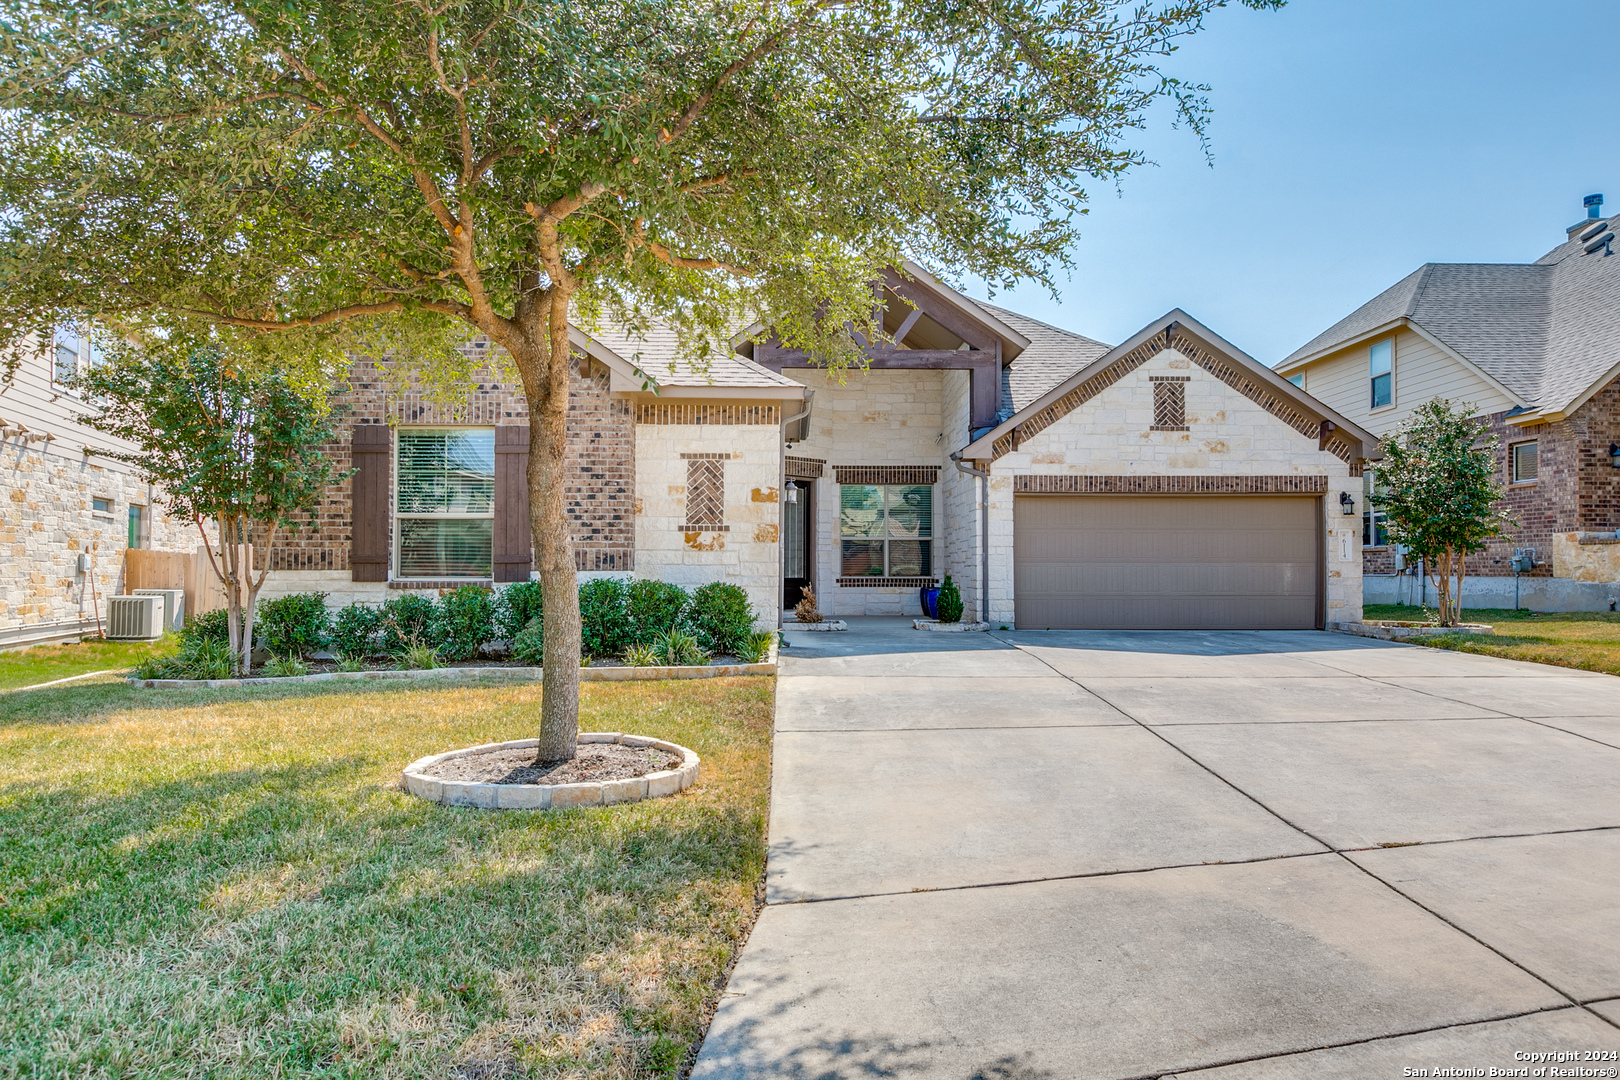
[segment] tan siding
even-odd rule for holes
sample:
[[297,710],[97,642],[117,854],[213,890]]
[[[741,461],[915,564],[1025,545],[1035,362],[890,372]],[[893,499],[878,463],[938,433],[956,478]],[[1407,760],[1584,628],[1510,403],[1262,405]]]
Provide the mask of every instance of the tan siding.
[[[52,449],[55,453],[80,452],[87,446],[96,451],[125,451],[131,449],[129,445],[94,430],[80,421],[91,412],[83,402],[54,385],[52,381],[53,362],[50,350],[25,351],[13,376],[0,384],[0,417],[12,425],[22,424],[35,433],[48,433],[54,436]],[[98,462],[115,471],[128,472],[128,467],[100,457]]]
[[1393,372],[1393,404],[1374,413],[1369,407],[1368,341],[1311,364],[1305,370],[1305,391],[1322,402],[1378,436],[1390,431],[1406,420],[1416,406],[1437,396],[1475,403],[1478,412],[1486,414],[1512,408],[1515,403],[1481,376],[1413,331],[1404,328],[1395,333]]

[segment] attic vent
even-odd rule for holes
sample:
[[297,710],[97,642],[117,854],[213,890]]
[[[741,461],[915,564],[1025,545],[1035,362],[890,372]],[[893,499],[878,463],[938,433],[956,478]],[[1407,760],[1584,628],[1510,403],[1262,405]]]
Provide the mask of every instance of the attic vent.
[[1590,240],[1607,229],[1608,225],[1608,221],[1600,221],[1582,233],[1579,238],[1582,243]]
[[1612,242],[1615,238],[1615,233],[1608,232],[1586,245],[1584,249],[1584,254],[1593,254],[1601,250],[1607,256],[1612,254]]
[[1185,419],[1185,387],[1190,378],[1185,376],[1150,376],[1153,392],[1154,421],[1150,429],[1158,431],[1188,431]]

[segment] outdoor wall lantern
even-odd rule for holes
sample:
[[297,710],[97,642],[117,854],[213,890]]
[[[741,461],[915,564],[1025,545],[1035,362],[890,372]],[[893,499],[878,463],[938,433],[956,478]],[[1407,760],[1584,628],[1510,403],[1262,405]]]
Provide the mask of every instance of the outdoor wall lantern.
[[1611,443],[1608,451],[1611,461],[1611,467],[1620,468],[1620,444]]
[[790,504],[796,504],[798,500],[798,485],[789,483],[786,488],[785,495],[786,502]]
[[1339,498],[1342,513],[1346,516],[1354,516],[1356,512],[1355,498],[1348,492],[1341,492]]

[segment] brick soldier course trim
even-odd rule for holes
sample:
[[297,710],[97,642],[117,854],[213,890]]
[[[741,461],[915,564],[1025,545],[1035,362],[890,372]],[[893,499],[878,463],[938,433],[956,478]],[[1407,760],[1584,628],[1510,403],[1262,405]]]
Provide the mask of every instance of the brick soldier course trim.
[[939,466],[896,466],[874,465],[841,466],[834,465],[835,481],[839,484],[900,485],[904,484],[919,485],[931,485],[938,482]]
[[635,411],[635,423],[651,425],[777,425],[780,421],[780,408],[776,404],[656,402],[637,404]]
[[1014,476],[1014,493],[1021,494],[1322,494],[1328,489],[1327,476],[1291,475],[1216,476],[1149,475],[1023,475]]
[[825,460],[787,455],[784,461],[784,472],[786,477],[796,479],[820,479],[824,474],[826,464]]
[[694,453],[684,453],[680,454],[681,459],[690,461],[693,460],[712,460],[725,461],[730,460],[735,456],[730,453],[700,452]]
[[902,577],[856,576],[854,577],[837,577],[837,585],[844,588],[883,587],[911,588],[932,586],[938,583],[938,577]]

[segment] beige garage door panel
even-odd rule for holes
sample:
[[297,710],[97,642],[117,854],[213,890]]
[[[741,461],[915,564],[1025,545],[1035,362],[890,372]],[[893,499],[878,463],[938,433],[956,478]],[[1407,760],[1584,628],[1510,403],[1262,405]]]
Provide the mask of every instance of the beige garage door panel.
[[1319,576],[1318,502],[1315,498],[1248,496],[1028,496],[1015,499],[1015,600],[1020,628],[1310,628],[1316,626]]

